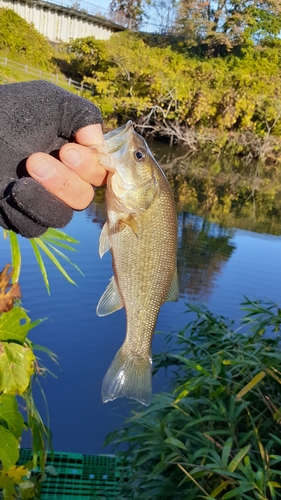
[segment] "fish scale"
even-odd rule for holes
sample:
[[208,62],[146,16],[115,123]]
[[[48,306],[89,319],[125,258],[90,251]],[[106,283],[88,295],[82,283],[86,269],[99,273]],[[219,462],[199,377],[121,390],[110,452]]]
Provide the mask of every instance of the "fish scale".
[[[167,296],[175,270],[174,248],[176,239],[175,229],[176,225],[175,220],[169,222],[169,216],[174,213],[169,205],[169,199],[163,195],[156,199],[152,205],[143,216],[135,217],[141,230],[138,236],[134,235],[129,227],[112,238],[112,246],[113,266],[120,293],[123,299],[127,317],[127,331],[126,338],[129,348],[141,350],[144,356],[150,355],[150,348],[156,322],[160,308]],[[145,308],[142,316],[136,314],[136,310]],[[162,220],[158,221],[157,213],[161,213]],[[148,259],[143,258],[146,254],[150,255]],[[171,229],[167,230],[167,224]],[[132,307],[128,306],[132,303]]]
[[[108,175],[106,197],[107,221],[101,237],[101,247],[106,246],[102,253],[110,248],[113,263],[114,277],[101,299],[97,309],[98,314],[103,315],[113,312],[123,306],[126,310],[127,324],[126,338],[106,374],[103,382],[102,395],[105,402],[124,396],[135,399],[144,404],[149,404],[151,397],[151,346],[156,323],[160,308],[166,300],[177,300],[178,294],[176,264],[177,238],[177,220],[174,200],[168,181],[152,155],[143,138],[135,132],[132,125],[127,125],[120,129],[120,134],[124,134],[127,142],[112,154],[116,163],[116,171]],[[138,161],[136,152],[144,151],[144,162]],[[108,140],[110,145],[110,134]]]

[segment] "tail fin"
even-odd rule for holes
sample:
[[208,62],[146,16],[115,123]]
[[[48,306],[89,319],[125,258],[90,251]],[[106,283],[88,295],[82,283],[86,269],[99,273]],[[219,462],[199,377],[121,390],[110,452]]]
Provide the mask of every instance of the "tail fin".
[[124,343],[117,353],[104,378],[102,385],[102,399],[104,403],[122,397],[126,397],[134,399],[145,405],[149,405],[151,401],[152,386],[151,379],[151,369],[152,361],[150,356],[144,357],[130,353],[125,347]]

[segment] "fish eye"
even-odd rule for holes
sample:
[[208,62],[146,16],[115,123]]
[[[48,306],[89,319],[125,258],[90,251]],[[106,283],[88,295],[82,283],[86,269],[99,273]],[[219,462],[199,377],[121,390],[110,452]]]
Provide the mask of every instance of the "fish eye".
[[146,155],[145,151],[142,149],[136,149],[134,152],[135,159],[139,161],[144,161],[144,158],[145,160]]

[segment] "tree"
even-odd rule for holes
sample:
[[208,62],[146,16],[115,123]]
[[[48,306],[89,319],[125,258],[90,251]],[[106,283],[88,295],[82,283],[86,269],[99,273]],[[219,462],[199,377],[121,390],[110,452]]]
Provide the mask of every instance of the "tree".
[[123,14],[128,21],[128,29],[135,29],[139,27],[143,20],[144,10],[143,4],[143,0],[112,0],[109,6],[109,8],[112,13],[116,13]]
[[154,27],[153,31],[157,31],[160,33],[167,33],[171,32],[174,28],[175,22],[177,15],[177,0],[147,0],[149,7],[147,14],[149,18],[148,25]]
[[179,31],[186,35],[189,46],[193,46],[202,45],[207,47],[208,52],[217,55],[223,55],[231,51],[235,48],[240,47],[246,44],[259,42],[263,39],[275,37],[281,32],[281,7],[280,0],[218,0],[214,1],[208,0],[180,0],[179,6],[178,23]]
[[104,71],[108,57],[108,53],[105,41],[101,40],[97,40],[93,37],[89,36],[84,38],[75,39],[69,42],[66,47],[66,50],[69,55],[69,62],[71,65],[75,78],[77,74],[81,77],[88,76],[92,76],[94,70]]

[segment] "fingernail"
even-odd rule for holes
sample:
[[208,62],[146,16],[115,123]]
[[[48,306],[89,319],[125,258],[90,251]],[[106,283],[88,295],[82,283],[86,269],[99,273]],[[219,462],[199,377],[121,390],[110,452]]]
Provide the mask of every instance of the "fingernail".
[[53,165],[49,162],[45,160],[42,160],[37,163],[33,165],[32,170],[32,174],[41,179],[44,179],[50,177],[53,173]]
[[76,149],[72,148],[65,151],[64,150],[63,160],[75,167],[79,166],[79,165],[81,162],[81,156],[79,152]]

